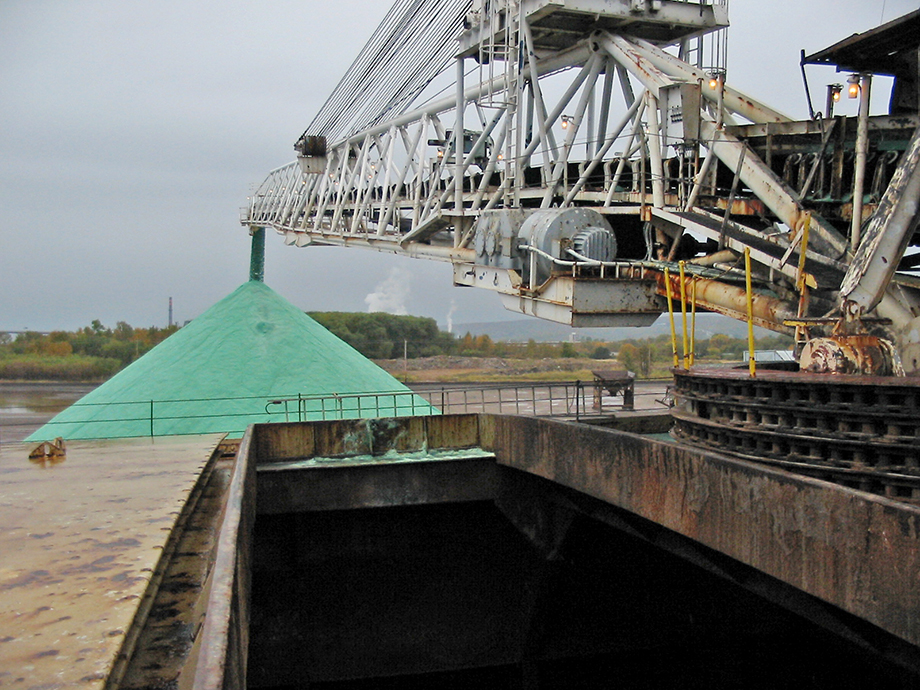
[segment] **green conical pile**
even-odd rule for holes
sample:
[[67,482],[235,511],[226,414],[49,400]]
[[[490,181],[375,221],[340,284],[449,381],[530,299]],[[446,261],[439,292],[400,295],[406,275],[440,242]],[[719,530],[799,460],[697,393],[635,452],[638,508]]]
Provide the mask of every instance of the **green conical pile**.
[[[176,435],[222,432],[238,438],[251,423],[345,418],[402,416],[438,413],[427,402],[258,280],[251,280],[79,401],[65,409],[26,440],[40,441],[58,437],[78,439]],[[353,394],[373,394],[360,399]],[[284,399],[287,404],[271,404]]]

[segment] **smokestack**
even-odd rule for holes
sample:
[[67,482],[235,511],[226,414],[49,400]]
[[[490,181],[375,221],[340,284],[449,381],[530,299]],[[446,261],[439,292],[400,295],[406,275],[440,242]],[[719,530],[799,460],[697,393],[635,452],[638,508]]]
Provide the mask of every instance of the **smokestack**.
[[173,324],[173,299],[170,295],[169,299],[168,318],[168,326],[171,328]]

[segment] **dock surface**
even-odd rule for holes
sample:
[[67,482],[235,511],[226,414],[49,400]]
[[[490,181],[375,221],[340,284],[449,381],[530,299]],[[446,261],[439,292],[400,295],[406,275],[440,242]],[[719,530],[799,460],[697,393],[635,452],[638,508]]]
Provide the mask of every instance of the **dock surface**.
[[56,464],[29,461],[29,444],[11,444],[0,449],[0,687],[19,688],[78,686],[90,690],[103,687],[121,662],[121,656],[133,643],[135,621],[144,618],[148,587],[154,580],[173,531],[186,502],[223,435],[106,441],[77,441],[68,443],[64,460]]

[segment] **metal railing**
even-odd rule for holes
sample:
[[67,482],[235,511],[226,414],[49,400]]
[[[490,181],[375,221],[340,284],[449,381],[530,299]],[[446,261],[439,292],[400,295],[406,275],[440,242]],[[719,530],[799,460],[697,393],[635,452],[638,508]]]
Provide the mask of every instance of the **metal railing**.
[[[367,393],[346,393],[319,395],[294,395],[283,397],[250,396],[95,403],[75,402],[67,410],[87,410],[79,419],[65,414],[44,423],[50,437],[66,434],[74,426],[90,425],[97,438],[110,438],[218,433],[240,434],[253,422],[295,422],[384,417],[422,416],[435,414],[484,413],[581,419],[598,412],[593,408],[594,382],[562,382],[508,383],[461,385],[419,385],[415,391],[402,390]],[[27,426],[25,420],[19,421],[0,410],[0,428]],[[636,398],[660,395],[660,391],[653,393],[636,392]],[[2,433],[0,441],[8,442],[7,433]]]
[[433,406],[413,391],[387,391],[385,392],[334,394],[306,396],[299,394],[295,397],[282,398],[270,400],[265,404],[265,413],[271,415],[284,415],[284,421],[314,421],[336,419],[413,416],[424,416],[439,413]]
[[[241,434],[249,424],[256,422],[299,421],[315,421],[335,419],[425,415],[438,414],[425,400],[409,390],[369,393],[348,393],[318,396],[299,395],[280,398],[261,396],[250,396],[105,402],[98,403],[76,402],[64,411],[84,411],[82,416],[62,414],[45,423],[49,436],[66,435],[69,429],[89,425],[98,438],[111,438],[219,433]],[[3,420],[0,426],[23,426]]]
[[507,384],[486,385],[474,387],[443,387],[418,390],[418,394],[445,414],[453,414],[478,412],[498,414],[511,414],[544,417],[572,416],[577,419],[585,414],[585,384],[577,381],[562,383]]

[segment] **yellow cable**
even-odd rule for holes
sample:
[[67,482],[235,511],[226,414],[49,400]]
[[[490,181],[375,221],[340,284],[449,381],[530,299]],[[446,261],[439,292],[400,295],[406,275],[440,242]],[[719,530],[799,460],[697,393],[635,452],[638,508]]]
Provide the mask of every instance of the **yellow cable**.
[[749,369],[751,377],[756,377],[756,369],[754,337],[753,322],[753,302],[752,289],[751,270],[750,249],[745,247],[744,252],[747,300],[748,324],[749,358]]

